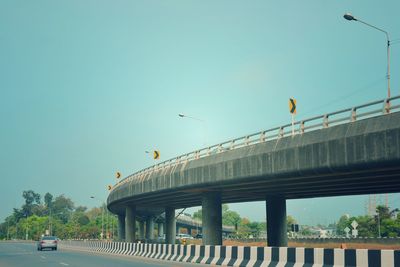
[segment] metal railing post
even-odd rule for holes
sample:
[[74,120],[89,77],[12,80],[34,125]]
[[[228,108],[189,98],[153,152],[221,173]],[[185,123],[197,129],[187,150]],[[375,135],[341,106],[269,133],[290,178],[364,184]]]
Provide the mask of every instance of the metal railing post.
[[279,133],[278,137],[280,138],[284,137],[284,128],[282,127],[279,128]]
[[389,114],[390,112],[390,103],[389,99],[385,99],[384,101],[384,105],[383,114]]
[[266,134],[265,131],[263,131],[260,136],[260,142],[265,142],[266,138]]
[[323,128],[328,128],[329,126],[328,120],[328,116],[329,115],[325,114],[323,120]]
[[351,122],[355,122],[357,118],[356,115],[356,108],[353,107],[351,110]]

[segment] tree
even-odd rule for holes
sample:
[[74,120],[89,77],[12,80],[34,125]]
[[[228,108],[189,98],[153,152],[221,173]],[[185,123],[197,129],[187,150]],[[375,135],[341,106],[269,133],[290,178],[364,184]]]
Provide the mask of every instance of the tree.
[[266,230],[265,225],[265,224],[257,222],[250,222],[248,225],[250,231],[254,238],[258,238],[259,237],[261,232]]
[[358,223],[358,228],[357,226],[358,234],[361,237],[372,237],[377,236],[377,225],[373,217],[366,215],[364,216],[353,217],[348,220],[348,226],[351,230],[352,229],[351,224],[354,220]]
[[226,225],[235,226],[236,231],[239,225],[241,221],[241,217],[240,216],[237,212],[229,210],[228,210],[222,214],[222,219],[223,225]]
[[229,210],[229,208],[228,204],[222,204],[221,208],[222,210],[222,214],[223,214]]
[[237,232],[237,236],[240,238],[249,238],[249,237],[251,233],[250,220],[247,218],[241,218],[240,224],[239,224]]
[[[23,191],[23,198],[25,199],[25,203],[22,207],[22,209],[18,212],[16,213],[19,213],[19,219],[23,218],[24,217],[28,217],[34,214],[34,208],[38,206],[40,203],[40,198],[41,200],[40,194],[36,193],[32,190],[26,190],[28,191]],[[36,213],[37,212],[40,210],[36,209]],[[40,215],[42,214],[38,214],[36,215]]]
[[74,204],[71,199],[64,196],[65,195],[61,195],[57,197],[56,197],[53,203],[53,208],[52,208],[54,216],[59,218],[65,223],[67,222],[74,208]]
[[45,205],[49,210],[52,207],[53,195],[48,192],[48,193],[45,194],[44,199]]
[[[63,195],[59,196],[54,199],[50,193],[46,193],[44,199],[44,205],[40,204],[40,195],[29,189],[22,194],[26,202],[19,208],[14,209],[13,213],[6,218],[4,222],[0,224],[0,239],[11,238],[24,239],[27,232],[30,239],[37,239],[49,229],[51,223],[52,234],[62,238],[99,238],[102,223],[101,216],[103,210],[106,206],[94,208],[88,211],[86,207],[78,206],[74,211],[74,204],[71,199]],[[104,225],[106,230],[110,228],[110,236],[114,236],[114,233],[111,233],[112,228],[116,231],[118,227],[112,227],[117,225],[116,217],[112,216]],[[50,217],[50,210],[51,206],[52,216]]]
[[350,217],[346,215],[342,215],[339,220],[337,224],[336,231],[338,235],[345,235],[345,233],[344,229],[350,225],[349,218]]
[[81,226],[86,225],[90,222],[89,218],[85,214],[81,214],[78,218],[77,222],[78,220],[78,222]]
[[40,194],[33,192],[35,191],[29,190],[27,191],[23,191],[23,197],[25,200],[25,204],[28,205],[33,204],[35,201],[38,204],[40,204],[40,198],[41,200]]
[[76,206],[75,212],[85,212],[87,209],[87,207],[83,206],[78,206],[77,208]]
[[378,205],[376,208],[376,213],[379,214],[380,220],[389,219],[391,218],[391,212],[389,211],[389,207]]
[[193,213],[193,218],[195,219],[202,220],[202,209],[199,209],[199,210]]

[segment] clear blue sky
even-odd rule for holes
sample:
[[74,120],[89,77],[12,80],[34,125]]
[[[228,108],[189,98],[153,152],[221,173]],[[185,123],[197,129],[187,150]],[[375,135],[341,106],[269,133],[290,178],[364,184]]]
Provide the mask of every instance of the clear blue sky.
[[[30,1],[0,0],[0,159],[1,195],[0,221],[22,202],[22,190],[32,189],[40,193],[64,194],[73,199],[77,205],[95,206],[107,197],[106,185],[114,182],[114,174],[118,169],[124,176],[151,165],[154,161],[143,151],[158,148],[164,160],[203,147],[204,130],[197,121],[178,118],[177,113],[185,113],[207,121],[207,142],[212,144],[290,122],[287,100],[293,95],[298,101],[298,119],[312,116],[386,97],[386,35],[361,24],[344,20],[342,16],[348,11],[368,22],[389,31],[392,39],[400,39],[399,1],[374,1],[370,0],[336,1],[155,1]],[[288,213],[305,222],[312,220],[331,221],[344,213],[363,214],[365,196],[294,201],[288,201]],[[392,44],[392,94],[400,94],[400,44]],[[243,204],[230,206],[252,219],[260,220],[265,217],[263,202],[255,205]],[[390,198],[400,206],[399,196],[395,195]],[[93,194],[98,200],[89,199]]]

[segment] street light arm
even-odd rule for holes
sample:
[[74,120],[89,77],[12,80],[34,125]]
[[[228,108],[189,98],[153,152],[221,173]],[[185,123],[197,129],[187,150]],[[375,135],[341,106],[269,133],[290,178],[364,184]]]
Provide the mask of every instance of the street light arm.
[[386,34],[387,39],[388,43],[388,45],[390,44],[390,40],[389,33],[386,31],[382,29],[370,24],[358,19],[355,18],[353,19],[368,26],[382,32]]
[[352,20],[357,21],[365,25],[375,29],[384,33],[385,33],[387,40],[387,88],[388,94],[387,92],[387,97],[390,98],[390,54],[390,40],[389,33],[386,31],[382,29],[368,23],[356,18],[350,13],[346,13],[343,17],[347,20],[352,21]]
[[184,117],[200,121],[204,123],[205,123],[205,121],[201,119],[194,117],[183,114],[178,114],[178,116],[184,118]]

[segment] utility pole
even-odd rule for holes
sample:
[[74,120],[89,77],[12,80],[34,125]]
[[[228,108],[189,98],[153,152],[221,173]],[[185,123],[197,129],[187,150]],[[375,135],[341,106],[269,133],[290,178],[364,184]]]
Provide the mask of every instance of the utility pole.
[[106,232],[107,231],[108,238],[109,240],[111,235],[110,231],[111,233],[110,220],[110,215],[107,209],[106,213],[107,211],[107,228]]
[[113,239],[114,235],[114,227],[113,220],[114,222],[113,217],[112,215],[112,217],[111,220],[112,218],[111,223],[111,239]]
[[[101,228],[101,232],[100,237],[101,235],[101,240],[105,239],[104,238],[104,207],[105,203],[103,201],[101,204],[102,217],[101,218],[102,224]],[[91,199],[95,199],[95,197],[94,196],[90,196]]]
[[381,234],[380,223],[380,218],[379,211],[377,212],[378,224],[378,237],[381,238]]
[[50,214],[49,219],[49,233],[51,237],[52,235],[52,212],[50,207],[50,209],[49,212],[50,210],[49,216]]
[[28,240],[28,216],[26,213],[26,231],[25,240]]
[[7,240],[9,240],[9,221],[7,221]]
[[101,240],[105,239],[104,238],[104,206],[102,203],[102,227],[101,236]]

